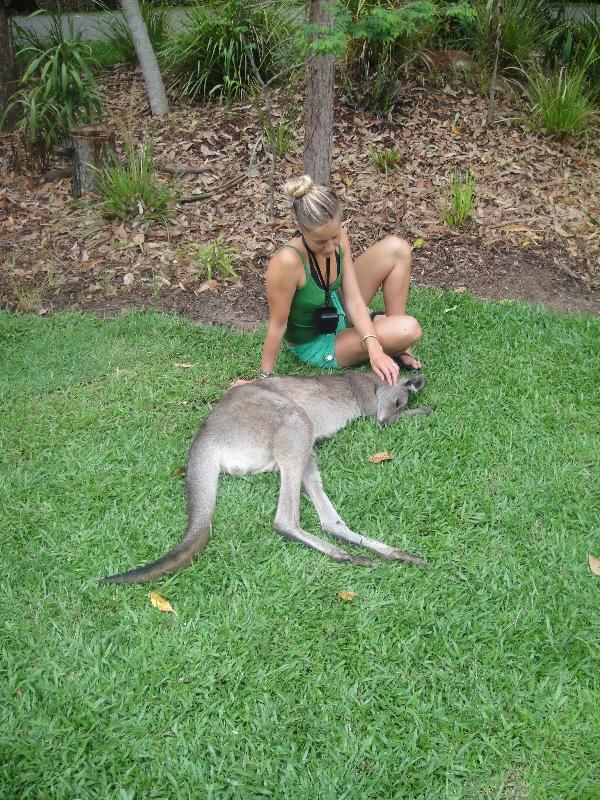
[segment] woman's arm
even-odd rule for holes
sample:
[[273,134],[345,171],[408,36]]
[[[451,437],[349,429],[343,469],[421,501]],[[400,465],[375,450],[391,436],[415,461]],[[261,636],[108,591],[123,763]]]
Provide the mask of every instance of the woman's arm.
[[340,244],[343,250],[343,272],[342,285],[345,308],[361,341],[363,347],[373,370],[382,380],[386,380],[391,383],[395,383],[398,372],[398,368],[395,362],[385,353],[376,333],[369,311],[360,291],[351,254],[349,241],[346,231],[342,228]]
[[261,373],[273,373],[286,328],[292,301],[304,272],[298,257],[293,250],[284,249],[277,253],[271,260],[267,268],[266,279],[266,291],[269,308],[269,319],[268,328],[263,347],[261,366]]

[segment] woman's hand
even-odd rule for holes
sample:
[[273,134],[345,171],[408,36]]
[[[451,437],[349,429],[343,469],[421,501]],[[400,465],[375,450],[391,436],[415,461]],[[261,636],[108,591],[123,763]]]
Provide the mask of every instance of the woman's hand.
[[396,385],[398,378],[400,369],[397,363],[383,351],[380,344],[375,340],[376,344],[369,346],[369,359],[372,370],[381,380],[386,382],[391,385]]

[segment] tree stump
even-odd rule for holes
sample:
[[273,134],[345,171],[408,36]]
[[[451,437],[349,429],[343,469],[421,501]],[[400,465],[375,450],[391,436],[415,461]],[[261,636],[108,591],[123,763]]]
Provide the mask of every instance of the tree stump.
[[86,124],[73,129],[70,134],[73,151],[72,193],[75,198],[87,193],[98,193],[97,170],[102,168],[110,159],[115,150],[113,129],[102,123]]

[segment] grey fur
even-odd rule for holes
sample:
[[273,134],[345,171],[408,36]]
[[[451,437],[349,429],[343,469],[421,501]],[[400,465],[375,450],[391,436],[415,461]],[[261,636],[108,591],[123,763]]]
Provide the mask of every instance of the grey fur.
[[349,372],[311,377],[275,377],[234,387],[227,391],[208,416],[191,446],[187,474],[188,523],[185,535],[178,545],[161,559],[125,573],[103,578],[99,583],[140,583],[175,572],[191,563],[207,544],[216,501],[219,473],[238,475],[279,470],[281,482],[274,527],[283,536],[311,547],[340,562],[362,565],[373,564],[366,556],[349,553],[301,529],[299,516],[300,494],[302,485],[315,506],[324,532],[340,540],[367,548],[385,559],[424,564],[423,559],[351,531],[340,518],[323,489],[313,450],[314,441],[330,437],[354,419],[363,416],[373,417],[381,425],[389,425],[401,415],[429,414],[430,408],[406,409],[409,397],[425,385],[425,377],[419,373],[399,380],[395,387],[382,382],[373,372]]

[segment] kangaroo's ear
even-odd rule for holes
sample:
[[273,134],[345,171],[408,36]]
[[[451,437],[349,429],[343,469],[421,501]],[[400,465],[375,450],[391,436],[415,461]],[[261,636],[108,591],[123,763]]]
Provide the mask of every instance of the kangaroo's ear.
[[426,384],[426,380],[425,376],[421,373],[416,373],[405,379],[404,380],[404,384],[410,392],[416,392],[423,388]]

